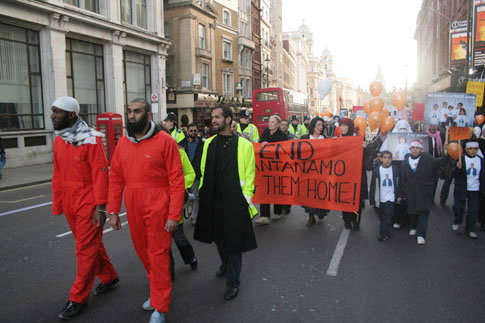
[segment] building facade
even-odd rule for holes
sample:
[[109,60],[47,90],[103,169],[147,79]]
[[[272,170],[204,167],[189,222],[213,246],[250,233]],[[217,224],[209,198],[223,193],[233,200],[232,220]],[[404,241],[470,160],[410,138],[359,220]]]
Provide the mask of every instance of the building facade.
[[97,115],[104,112],[115,112],[124,116],[125,107],[130,100],[140,97],[150,100],[152,94],[158,94],[160,104],[154,108],[154,120],[160,120],[165,113],[165,62],[170,42],[164,37],[163,2],[154,0],[139,1],[131,0],[112,1],[106,0],[47,0],[41,1],[10,0],[0,2],[0,50],[2,57],[0,68],[0,124],[1,134],[7,154],[7,167],[17,167],[51,162],[54,134],[50,116],[51,103],[58,97],[68,95],[75,97],[80,103],[81,115],[91,126],[95,125]]
[[252,29],[251,31],[255,49],[253,53],[252,60],[252,71],[253,75],[252,82],[253,90],[259,89],[261,88],[262,80],[261,76],[262,72],[261,49],[261,31],[260,0],[251,0],[251,25]]
[[242,102],[241,98],[249,100],[252,98],[253,82],[253,60],[255,49],[255,44],[253,40],[252,29],[252,0],[239,0],[239,25],[238,46],[239,68],[239,84],[241,89],[239,93],[240,95],[239,99]]

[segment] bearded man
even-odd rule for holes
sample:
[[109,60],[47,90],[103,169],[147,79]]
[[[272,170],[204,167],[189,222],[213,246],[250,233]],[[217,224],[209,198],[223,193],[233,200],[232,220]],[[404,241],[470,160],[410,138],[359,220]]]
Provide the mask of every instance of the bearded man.
[[165,322],[164,315],[169,310],[171,298],[170,258],[169,254],[172,236],[172,232],[176,229],[179,222],[184,200],[185,184],[182,164],[176,141],[171,136],[157,128],[152,119],[151,105],[142,98],[132,100],[127,110],[126,135],[121,138],[117,145],[113,156],[109,181],[108,209],[110,216],[109,224],[116,230],[121,230],[121,225],[119,215],[123,194],[132,241],[135,249],[147,272],[150,286],[150,298],[146,300],[142,307],[147,310],[154,309],[150,322],[155,323]]
[[52,213],[57,216],[65,214],[76,243],[77,271],[76,278],[70,292],[69,300],[59,315],[60,319],[67,320],[77,315],[85,305],[87,301],[96,276],[102,281],[95,290],[94,295],[100,295],[113,287],[119,282],[118,275],[110,261],[102,241],[103,228],[106,218],[104,211],[107,200],[108,190],[108,166],[103,144],[100,138],[102,134],[90,128],[78,115],[80,110],[79,104],[73,97],[61,97],[52,104],[51,120],[57,135],[54,142],[54,165],[52,181],[52,190],[53,194]]

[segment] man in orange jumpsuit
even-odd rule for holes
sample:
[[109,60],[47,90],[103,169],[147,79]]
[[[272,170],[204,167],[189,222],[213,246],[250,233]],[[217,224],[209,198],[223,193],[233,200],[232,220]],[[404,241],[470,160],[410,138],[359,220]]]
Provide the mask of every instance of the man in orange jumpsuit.
[[182,209],[184,200],[185,185],[182,164],[176,141],[169,135],[159,129],[152,120],[151,106],[143,99],[135,99],[130,104],[127,110],[127,120],[126,125],[127,135],[121,138],[116,147],[111,166],[109,185],[108,212],[110,216],[109,222],[117,231],[122,227],[118,215],[121,205],[123,192],[130,232],[134,247],[147,272],[150,285],[150,298],[144,303],[143,308],[153,307],[155,309],[149,322],[164,322],[164,313],[168,312],[171,299],[171,280],[169,268],[170,264],[169,250],[171,245],[172,233],[177,227]]
[[107,200],[108,190],[108,167],[103,144],[100,138],[102,134],[90,128],[78,115],[80,109],[77,101],[71,97],[62,97],[53,102],[51,118],[57,136],[54,142],[54,166],[52,182],[53,201],[52,206],[52,211],[54,215],[58,216],[64,213],[74,236],[76,243],[77,271],[76,278],[70,292],[69,300],[64,308],[59,314],[59,318],[66,320],[76,316],[87,301],[96,275],[101,281],[94,293],[98,295],[106,291],[118,283],[118,275],[110,261],[102,241],[103,228],[106,217],[104,211]]

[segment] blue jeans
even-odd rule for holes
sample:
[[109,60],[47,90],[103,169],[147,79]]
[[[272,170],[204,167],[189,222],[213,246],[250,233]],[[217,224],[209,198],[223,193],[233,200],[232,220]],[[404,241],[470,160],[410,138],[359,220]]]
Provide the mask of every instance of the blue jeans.
[[426,233],[430,211],[428,210],[426,211],[421,211],[416,214],[410,214],[411,222],[411,229],[415,229],[417,232],[417,236],[425,238],[426,237]]
[[391,225],[392,221],[392,218],[394,214],[394,202],[390,201],[384,203],[380,203],[377,213],[380,221],[380,226],[379,235],[380,237],[384,237],[389,236],[389,229]]
[[480,191],[467,191],[466,200],[455,200],[453,207],[455,217],[454,224],[461,224],[463,221],[464,210],[468,202],[468,207],[466,219],[466,233],[475,232],[476,228],[475,228],[479,213],[480,197]]

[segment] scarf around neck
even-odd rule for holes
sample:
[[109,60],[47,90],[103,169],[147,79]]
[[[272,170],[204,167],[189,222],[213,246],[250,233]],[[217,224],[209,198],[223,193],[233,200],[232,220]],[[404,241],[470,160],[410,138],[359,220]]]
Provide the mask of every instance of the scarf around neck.
[[437,130],[434,134],[429,131],[429,127],[428,126],[427,132],[428,136],[432,138],[435,138],[436,142],[436,146],[439,157],[440,156],[442,155],[442,142],[440,134],[440,131]]
[[78,116],[76,121],[73,126],[63,129],[59,131],[54,132],[59,136],[65,141],[72,144],[74,146],[80,146],[84,144],[96,144],[96,137],[104,137],[104,134],[93,129],[89,127],[85,121],[80,117]]

